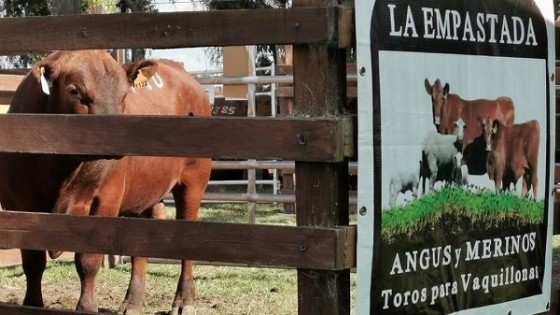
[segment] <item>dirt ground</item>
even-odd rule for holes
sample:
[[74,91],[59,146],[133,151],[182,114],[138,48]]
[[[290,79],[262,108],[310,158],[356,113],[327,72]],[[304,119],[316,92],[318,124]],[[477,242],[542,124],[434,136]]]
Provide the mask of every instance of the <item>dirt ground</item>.
[[[43,294],[46,308],[57,309],[74,310],[76,305],[80,288],[79,283],[75,282],[74,284],[65,284],[64,286],[48,285],[43,285]],[[108,314],[119,314],[119,308],[125,293],[121,288],[109,287],[103,287],[101,292],[98,293],[99,313]],[[146,300],[144,308],[144,315],[168,315],[171,308],[171,303],[173,298],[171,294],[156,294],[153,292],[146,294]],[[207,315],[228,314],[228,312],[221,312],[219,304],[202,297],[197,297],[194,312],[188,313],[182,312],[186,315],[202,314]],[[0,285],[0,299],[2,302],[21,305],[25,291],[23,287],[11,287],[4,285]],[[220,305],[227,305],[227,302],[221,301]]]
[[[194,273],[197,288],[195,309],[182,313],[192,315],[230,315],[253,314],[284,315],[297,314],[296,302],[297,296],[293,290],[283,287],[285,280],[272,281],[264,286],[256,284],[248,289],[242,289],[243,282],[255,281],[255,278],[268,277],[270,273],[249,268],[229,270],[225,267],[203,265],[195,267]],[[57,265],[49,265],[43,278],[43,299],[47,308],[71,310],[75,309],[80,290],[79,280],[72,259],[65,259]],[[164,315],[169,314],[174,296],[178,278],[179,265],[154,265],[147,273],[145,299],[143,315]],[[119,309],[127,289],[130,272],[128,263],[113,269],[104,268],[100,271],[97,281],[97,296],[100,313],[111,314],[120,314]],[[2,281],[0,281],[0,302],[21,305],[25,292],[25,278],[20,266],[2,268]]]
[[[49,283],[43,285],[43,295],[46,308],[71,310],[75,309],[80,289],[79,282],[75,281],[67,281],[64,285]],[[110,314],[120,314],[118,311],[127,288],[108,286],[101,283],[98,286],[98,293],[99,313]],[[144,307],[144,314],[168,315],[171,308],[172,296],[174,290],[170,288],[169,292],[158,293],[153,291],[146,293],[146,299]],[[7,303],[21,305],[25,292],[25,288],[21,286],[16,287],[0,284],[0,301]],[[187,314],[202,314],[207,315],[227,314],[227,312],[220,311],[220,306],[215,302],[210,301],[203,297],[197,297],[195,312]],[[220,304],[228,304],[221,300]]]

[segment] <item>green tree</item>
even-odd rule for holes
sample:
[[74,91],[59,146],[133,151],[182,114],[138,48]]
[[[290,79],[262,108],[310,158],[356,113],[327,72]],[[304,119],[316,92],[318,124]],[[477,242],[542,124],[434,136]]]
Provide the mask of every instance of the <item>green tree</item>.
[[14,17],[31,16],[36,16],[49,15],[52,1],[34,0],[5,0],[0,3],[0,9],[4,12],[4,16]]
[[[13,17],[36,16],[50,15],[52,6],[52,1],[32,0],[5,0],[0,3],[0,8],[3,17]],[[35,55],[23,55],[19,56],[12,56],[8,57],[9,63],[13,65],[16,68],[26,67],[42,57],[41,56]]]
[[102,11],[106,13],[117,13],[118,11],[117,4],[119,0],[80,0],[80,10],[82,14],[91,14],[98,10]]
[[[60,0],[4,0],[0,2],[0,17],[48,16],[55,13],[56,9],[60,9]],[[80,13],[87,14],[91,12],[93,8],[103,8],[105,12],[110,13],[121,12],[117,6],[122,1],[126,6],[126,12],[156,12],[156,2],[161,0],[80,0]],[[13,56],[9,58],[12,65],[16,68],[28,67],[44,55],[23,55],[21,56]],[[135,49],[132,53],[134,61],[145,57],[145,49]],[[166,0],[170,2],[174,2],[174,0]]]

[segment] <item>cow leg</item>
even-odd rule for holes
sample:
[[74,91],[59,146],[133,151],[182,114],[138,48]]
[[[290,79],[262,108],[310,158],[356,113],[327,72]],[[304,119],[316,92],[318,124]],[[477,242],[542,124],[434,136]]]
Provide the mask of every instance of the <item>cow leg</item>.
[[[184,308],[194,309],[195,290],[195,286],[193,278],[193,270],[192,261],[188,260],[183,260],[181,264],[181,272],[177,287],[176,294],[172,306],[171,315],[175,315],[183,313]],[[198,198],[192,195],[194,194],[189,190],[193,187],[178,186],[172,191],[175,198],[176,208],[176,219],[181,220],[196,221],[198,216],[198,211],[202,194]]]
[[428,157],[428,166],[431,173],[429,183],[429,189],[433,191],[434,187],[437,177],[438,170],[438,166],[436,158],[431,155],[429,156]]
[[130,315],[138,315],[142,314],[142,310],[144,302],[145,288],[145,275],[147,267],[147,257],[132,257],[132,267],[131,276],[127,292],[124,300],[119,311],[119,313]]
[[495,180],[494,178],[495,184],[495,192],[498,193],[502,190],[503,180],[503,173],[496,170],[495,175]]
[[95,278],[101,266],[103,258],[103,254],[96,254],[76,253],[75,256],[76,269],[80,278],[81,286],[81,294],[77,305],[76,310],[81,311],[97,312],[98,308],[95,295]]
[[530,172],[532,171],[527,169],[523,175],[523,187],[522,196],[527,197],[529,197],[529,191],[532,187],[532,192],[534,199],[536,199],[537,187],[537,183],[536,172]]
[[528,192],[530,187],[530,179],[528,175],[528,172],[525,171],[522,175],[521,182],[522,180],[522,189],[521,196],[526,197],[528,196]]
[[[132,269],[131,276],[127,292],[124,300],[118,312],[129,315],[141,315],[145,297],[145,276],[147,268],[147,257],[132,257]],[[165,219],[165,207],[162,202],[157,204],[147,211],[150,217],[156,219]]]
[[25,274],[27,282],[26,292],[23,304],[27,306],[43,307],[44,306],[41,289],[41,282],[43,273],[46,267],[46,251],[21,250],[22,264],[23,270]]
[[[200,159],[196,161],[196,167],[189,165],[182,175],[182,184],[173,188],[172,192],[175,200],[176,208],[176,219],[180,220],[197,221],[199,208],[210,176],[211,166],[211,159]],[[176,295],[172,307],[171,315],[194,313],[195,287],[193,276],[193,266],[192,261],[184,260],[182,262],[181,275],[177,287]]]
[[536,170],[532,169],[531,172],[530,180],[532,188],[533,197],[536,201],[537,195],[538,179]]

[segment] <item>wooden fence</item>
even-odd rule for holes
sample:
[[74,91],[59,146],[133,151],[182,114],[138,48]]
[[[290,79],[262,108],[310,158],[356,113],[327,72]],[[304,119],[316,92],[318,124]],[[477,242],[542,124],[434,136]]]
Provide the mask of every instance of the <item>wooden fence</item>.
[[[212,167],[213,171],[226,170],[268,170],[281,171],[283,175],[283,192],[279,194],[277,188],[279,179],[276,175],[271,179],[258,180],[255,176],[247,176],[247,179],[210,180],[209,186],[240,185],[247,185],[246,193],[205,192],[203,202],[237,202],[260,203],[278,203],[291,204],[286,206],[294,207],[295,197],[293,191],[293,176],[295,167],[294,161],[257,161],[253,160],[243,161],[227,161],[215,160]],[[289,83],[291,85],[276,88],[280,98],[293,98],[293,67],[280,66],[279,70],[285,74],[277,76],[229,77],[217,76],[196,78],[202,85],[233,84]],[[28,69],[0,69],[0,113],[4,113],[8,108],[15,91]],[[227,100],[223,97],[213,97],[214,101],[213,105],[212,116],[230,116],[246,117],[248,110],[248,102],[243,100]],[[275,102],[266,102],[260,95],[256,102],[256,116],[276,116],[272,114],[276,109]],[[356,82],[355,64],[351,64],[347,68],[348,73],[347,78],[349,85],[347,84],[348,98],[353,100],[357,97],[355,88]],[[254,185],[270,185],[274,188],[272,193],[258,193]],[[357,171],[357,162],[351,161],[349,165],[349,175],[355,176]],[[350,194],[350,204],[356,204],[356,191],[351,189]],[[172,199],[171,193],[165,199]],[[356,115],[356,111],[351,111],[351,115]],[[285,189],[286,185],[292,189]],[[273,97],[265,96],[270,99]]]
[[[290,227],[146,220],[139,219],[84,217],[4,211],[0,215],[0,248],[43,249],[200,260],[298,268],[298,314],[350,314],[350,268],[355,265],[355,227],[349,225],[347,177],[348,171],[347,154],[353,145],[349,132],[352,128],[351,119],[339,115],[345,95],[345,49],[351,44],[353,11],[337,7],[324,7],[321,1],[294,1],[292,9],[273,10],[161,13],[18,18],[0,18],[0,55],[48,51],[54,49],[159,48],[269,44],[294,44],[294,118],[117,117],[111,116],[37,115],[0,115],[0,151],[11,153],[19,152],[60,154],[107,155],[199,156],[228,159],[273,159],[294,160],[297,177],[297,227]],[[38,314],[36,309],[0,304],[0,314]],[[44,310],[43,314],[72,314],[72,311]],[[140,247],[136,238],[149,234]],[[87,236],[80,231],[89,231]]]

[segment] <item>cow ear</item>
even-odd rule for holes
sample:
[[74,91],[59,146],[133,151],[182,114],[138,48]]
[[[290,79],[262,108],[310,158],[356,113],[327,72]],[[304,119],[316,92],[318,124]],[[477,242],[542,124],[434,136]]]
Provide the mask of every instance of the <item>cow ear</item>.
[[495,134],[497,133],[499,126],[499,122],[498,120],[494,120],[492,128],[492,133]]
[[444,97],[448,97],[447,96],[449,92],[450,87],[448,83],[446,83],[443,90]]
[[38,73],[39,80],[39,84],[42,90],[46,95],[50,95],[50,90],[51,90],[56,76],[55,73],[55,67],[51,63],[47,62],[41,62],[36,65],[35,69]]
[[156,62],[149,60],[142,60],[125,66],[125,71],[127,72],[127,76],[131,85],[136,88],[142,88],[147,86],[149,80],[157,71],[158,65]]
[[432,95],[432,88],[431,84],[430,84],[428,79],[426,78],[424,82],[426,91],[429,95]]

